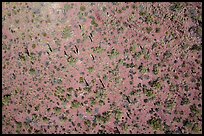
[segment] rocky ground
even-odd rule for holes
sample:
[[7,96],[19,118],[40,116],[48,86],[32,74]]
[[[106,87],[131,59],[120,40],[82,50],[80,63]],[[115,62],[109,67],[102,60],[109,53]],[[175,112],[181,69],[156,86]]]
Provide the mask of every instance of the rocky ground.
[[3,2],[2,9],[2,104],[2,130],[3,134],[24,133],[32,133],[36,134],[43,133],[63,133],[70,134],[99,133],[142,134],[155,133],[160,134],[202,133],[202,27],[202,3],[197,2],[187,3],[181,2],[171,3],[167,2],[123,3],[112,2],[100,3],[30,3]]

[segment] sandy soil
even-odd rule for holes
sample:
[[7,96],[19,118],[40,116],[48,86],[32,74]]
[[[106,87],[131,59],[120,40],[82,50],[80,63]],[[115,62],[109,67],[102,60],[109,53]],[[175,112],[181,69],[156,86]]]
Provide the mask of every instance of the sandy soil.
[[25,133],[44,134],[61,133],[59,134],[109,133],[132,134],[143,134],[154,133],[161,134],[202,133],[202,28],[202,3],[196,2],[188,3],[180,2],[174,3],[164,2],[160,3],[154,2],[119,3],[115,2],[85,3],[59,3],[55,2],[27,3],[3,2],[2,7],[2,126],[3,134]]

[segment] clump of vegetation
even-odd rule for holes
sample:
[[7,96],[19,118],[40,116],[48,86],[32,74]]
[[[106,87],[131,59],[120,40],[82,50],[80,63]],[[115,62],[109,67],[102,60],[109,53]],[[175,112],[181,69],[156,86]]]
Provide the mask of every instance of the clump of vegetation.
[[90,100],[91,104],[91,106],[94,106],[96,103],[96,99],[92,97]]
[[36,58],[35,53],[31,52],[30,55],[30,59],[32,63],[33,61],[33,64],[36,60]]
[[152,31],[152,28],[150,27],[146,27],[146,30],[148,34]]
[[[78,14],[77,14],[80,20],[83,20],[81,21],[86,22],[87,19],[85,17],[83,12],[78,12]],[[83,26],[82,29],[83,31]]]
[[28,59],[27,58],[26,55],[22,54],[20,55],[19,56],[20,60],[24,62]]
[[4,95],[2,100],[2,104],[5,105],[5,106],[10,104],[11,99],[11,95],[9,93],[8,95]]
[[67,89],[66,99],[67,101],[71,100],[72,96],[72,92],[74,91],[74,88],[70,87]]
[[99,101],[99,105],[101,106],[105,105],[105,103],[101,98]]
[[153,16],[149,13],[147,11],[141,10],[140,12],[139,10],[139,14],[142,18],[144,22],[145,21],[148,25],[149,24],[153,23]]
[[139,66],[139,68],[138,68],[140,73],[144,74],[149,72],[149,68],[147,68],[143,66]]
[[91,125],[91,121],[87,119],[86,120],[85,118],[84,123],[87,127],[90,127]]
[[45,38],[47,35],[47,33],[46,32],[42,32],[42,34]]
[[157,101],[153,104],[156,106],[160,106],[161,104],[161,102],[159,101]]
[[176,2],[171,6],[169,8],[170,10],[175,12],[179,12],[183,7],[181,3],[177,2]]
[[43,117],[43,121],[46,123],[48,123],[49,122],[49,118],[45,117]]
[[173,120],[174,121],[178,123],[181,122],[181,118],[179,117],[174,117]]
[[170,58],[172,55],[172,53],[168,50],[163,54],[163,58],[166,59]]
[[108,78],[107,75],[104,75],[103,78],[105,80],[109,79]]
[[66,12],[72,8],[72,6],[68,4],[65,4],[64,7],[64,11]]
[[71,100],[72,96],[70,93],[67,93],[66,98],[67,100]]
[[32,44],[32,48],[35,49],[36,48],[36,44]]
[[76,100],[73,100],[71,104],[71,107],[74,108],[79,108],[81,105],[81,103]]
[[15,91],[10,94],[13,95],[14,95],[14,96],[18,94],[21,90],[18,88],[17,88],[14,90]]
[[151,98],[155,96],[155,95],[153,91],[154,90],[149,89],[145,89],[144,92],[147,97]]
[[129,48],[131,49],[129,49],[131,53],[135,54],[136,52],[137,45],[135,43],[134,45]]
[[117,13],[121,14],[122,12],[122,10],[120,9],[116,11],[118,12]]
[[173,106],[175,105],[174,102],[175,101],[170,100],[166,100],[165,102],[166,108],[172,110]]
[[60,78],[54,78],[53,81],[54,84],[62,84],[62,78],[58,77]]
[[131,6],[133,7],[132,8],[135,10],[137,8],[135,4]]
[[94,67],[89,67],[88,70],[89,74],[90,73],[94,72]]
[[186,105],[190,103],[190,102],[189,98],[185,97],[183,97],[181,103],[181,105]]
[[159,71],[158,66],[158,64],[154,64],[153,67],[153,72],[156,76],[157,75]]
[[35,105],[35,111],[39,111],[40,107],[40,105],[39,103],[36,107]]
[[74,91],[74,88],[73,87],[69,87],[68,89],[67,87],[67,91],[70,93]]
[[62,38],[64,39],[71,38],[72,37],[72,33],[71,26],[66,26],[62,32]]
[[149,84],[150,86],[155,88],[156,89],[160,90],[162,86],[161,85],[161,84],[157,78],[156,80],[152,81],[149,82]]
[[107,95],[105,92],[107,91],[104,89],[98,89],[98,92],[97,90],[95,98],[97,99],[101,98],[99,99],[105,99]]
[[195,104],[191,105],[190,106],[190,111],[195,114],[198,114],[199,112],[199,110]]
[[91,49],[94,51],[92,52],[97,53],[102,53],[106,50],[99,46]]
[[116,84],[119,84],[124,80],[120,77],[118,76],[113,78]]
[[135,95],[136,92],[135,91],[131,91],[130,94],[131,96]]
[[183,126],[188,127],[186,128],[191,128],[192,126],[192,124],[190,120],[187,119],[183,121]]
[[199,127],[198,123],[195,123],[192,128],[192,131],[196,133],[197,133],[201,132],[201,128]]
[[[149,24],[153,23],[153,16],[149,14],[148,14],[145,19],[145,21]],[[151,30],[153,29],[151,28],[150,28]]]
[[22,127],[22,123],[20,122],[16,122],[16,133],[20,134],[20,131]]
[[35,75],[36,73],[35,69],[33,68],[32,67],[29,71],[29,72],[31,75]]
[[56,94],[59,95],[63,94],[65,92],[64,88],[63,88],[59,86],[57,86]]
[[127,123],[122,123],[122,129],[125,131],[129,130],[127,129],[129,128]]
[[155,42],[152,46],[152,50],[158,46],[157,42],[156,44]]
[[92,19],[91,24],[96,27],[98,27],[98,25],[95,21],[95,19]]
[[140,11],[139,14],[139,15],[144,17],[148,15],[148,13],[144,11]]
[[161,130],[162,128],[162,120],[159,118],[153,118],[149,120],[146,122],[152,126],[150,127],[154,127],[152,128],[156,130]]
[[65,116],[63,115],[60,117],[59,118],[63,123],[67,121],[69,119]]
[[200,45],[195,44],[188,50],[190,50],[195,51],[193,50],[198,51],[202,50],[202,46]]
[[61,112],[61,108],[59,107],[54,107],[53,109],[56,114],[59,114]]
[[111,112],[109,111],[105,112],[103,112],[102,115],[97,115],[96,118],[97,121],[104,124],[108,122],[110,120],[111,116]]
[[123,113],[121,109],[116,109],[112,112],[115,114],[115,119],[119,121],[121,118]]
[[90,92],[91,92],[91,88],[93,88],[91,86],[87,86],[83,88],[85,90],[83,91]]
[[157,33],[159,33],[160,32],[160,28],[156,28],[155,31]]
[[86,7],[82,5],[81,7],[80,5],[80,10],[83,11],[87,10],[86,9]]
[[79,83],[84,83],[84,78],[82,77],[79,78]]
[[105,12],[107,8],[104,6],[102,7],[103,11],[104,12]]
[[32,113],[32,120],[35,121],[38,119],[38,115],[34,113],[33,115]]
[[138,51],[140,52],[136,52],[134,55],[134,58],[137,59],[139,59],[141,57],[142,53],[143,52]]
[[150,55],[149,52],[146,52],[144,55],[144,59],[149,60],[150,59]]
[[176,83],[176,85],[172,84],[170,86],[170,90],[168,91],[174,92],[178,91],[179,87]]
[[78,59],[75,58],[71,56],[72,57],[69,57],[67,61],[68,61],[69,65],[74,66],[76,63]]
[[115,49],[112,49],[110,53],[107,55],[111,58],[109,59],[115,58],[119,56],[119,52]]
[[89,106],[87,109],[86,107],[86,112],[89,114],[91,114],[92,110]]
[[126,10],[126,7],[122,7],[122,10]]

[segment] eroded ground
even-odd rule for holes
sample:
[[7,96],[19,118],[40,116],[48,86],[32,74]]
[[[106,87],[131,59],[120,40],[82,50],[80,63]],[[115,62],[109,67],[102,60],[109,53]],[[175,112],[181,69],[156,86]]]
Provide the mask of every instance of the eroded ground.
[[2,113],[2,133],[108,133],[202,133],[202,57],[202,3],[155,3],[78,3],[13,3],[8,2],[3,3],[2,24]]

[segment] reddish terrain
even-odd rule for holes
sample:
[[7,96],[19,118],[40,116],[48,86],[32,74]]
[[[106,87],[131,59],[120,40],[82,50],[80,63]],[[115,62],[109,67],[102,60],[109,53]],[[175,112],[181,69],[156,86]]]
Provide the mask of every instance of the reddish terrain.
[[154,133],[160,134],[202,133],[202,18],[202,3],[197,2],[187,3],[152,2],[142,3],[119,3],[115,2],[105,3],[25,3],[3,2],[2,25],[2,130],[4,134],[24,133],[45,134],[58,133],[62,134],[97,133],[143,134]]

